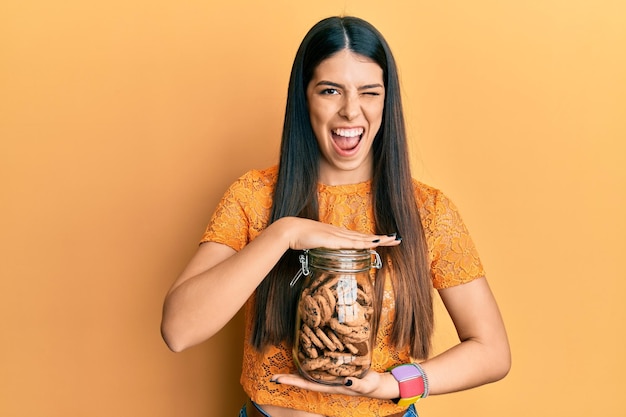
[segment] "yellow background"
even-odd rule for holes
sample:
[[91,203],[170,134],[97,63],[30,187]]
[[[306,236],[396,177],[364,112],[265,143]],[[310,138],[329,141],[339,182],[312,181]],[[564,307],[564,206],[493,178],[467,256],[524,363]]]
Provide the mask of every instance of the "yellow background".
[[[501,382],[467,392],[430,398],[418,404],[422,416],[624,416],[626,324],[624,252],[626,248],[626,6],[622,0],[440,1],[176,1],[112,0],[107,2],[3,0],[0,13],[0,416],[235,416],[244,397],[239,387],[240,316],[210,341],[180,354],[169,353],[158,333],[163,294],[194,251],[200,235],[225,187],[247,169],[265,167],[276,162],[289,69],[297,46],[308,28],[322,17],[345,13],[367,18],[385,34],[399,62],[416,178],[442,189],[458,204],[480,251],[508,327],[515,362],[509,376]],[[454,333],[439,303],[437,350],[454,343]]]

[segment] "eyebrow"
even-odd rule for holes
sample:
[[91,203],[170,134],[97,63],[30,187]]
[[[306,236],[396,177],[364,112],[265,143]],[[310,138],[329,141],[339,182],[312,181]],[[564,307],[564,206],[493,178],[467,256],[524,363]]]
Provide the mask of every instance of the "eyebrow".
[[[322,85],[340,88],[345,90],[345,86],[341,84],[329,81],[322,80],[315,85],[318,86],[322,86]],[[374,83],[376,84],[368,84],[358,87],[358,91],[365,90],[375,88],[384,88],[383,84],[378,83]]]

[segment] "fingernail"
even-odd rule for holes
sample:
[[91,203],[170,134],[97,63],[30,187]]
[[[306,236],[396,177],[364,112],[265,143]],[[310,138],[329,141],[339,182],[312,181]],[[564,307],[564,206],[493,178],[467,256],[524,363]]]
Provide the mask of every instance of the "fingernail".
[[351,386],[353,383],[353,381],[349,379],[347,381],[346,379],[345,386]]
[[373,243],[379,243],[380,241],[380,239],[376,239],[371,242]]
[[402,238],[398,235],[395,240],[398,241],[402,241]]
[[282,384],[277,380],[270,379],[270,382],[277,384]]
[[397,236],[397,233],[390,233],[392,234],[387,234],[388,237],[393,237]]

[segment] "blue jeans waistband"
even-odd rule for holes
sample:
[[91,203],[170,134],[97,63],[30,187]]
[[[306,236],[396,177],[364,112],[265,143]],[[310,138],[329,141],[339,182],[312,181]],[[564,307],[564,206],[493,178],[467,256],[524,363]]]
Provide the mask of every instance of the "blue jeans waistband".
[[[418,415],[414,405],[410,405],[403,417],[418,417]],[[248,417],[247,411],[246,409],[246,405],[244,405],[241,409],[239,415],[239,417]],[[257,409],[263,416],[268,417],[272,417],[259,407],[257,406]],[[257,405],[252,402],[251,401],[247,403],[253,405],[251,406],[255,406]]]

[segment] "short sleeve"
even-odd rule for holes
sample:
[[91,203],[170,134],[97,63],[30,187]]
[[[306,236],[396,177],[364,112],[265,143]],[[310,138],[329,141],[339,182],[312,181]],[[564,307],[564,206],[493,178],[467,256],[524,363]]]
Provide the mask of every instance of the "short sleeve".
[[441,192],[431,188],[418,190],[423,206],[420,212],[428,246],[434,288],[442,289],[466,283],[484,276],[485,272],[474,243],[454,203]]
[[239,251],[259,234],[267,226],[273,188],[272,180],[267,178],[264,171],[250,171],[241,177],[228,188],[219,203],[200,241],[202,243],[210,241],[227,245],[235,250]]

